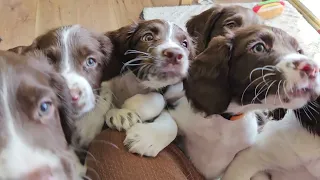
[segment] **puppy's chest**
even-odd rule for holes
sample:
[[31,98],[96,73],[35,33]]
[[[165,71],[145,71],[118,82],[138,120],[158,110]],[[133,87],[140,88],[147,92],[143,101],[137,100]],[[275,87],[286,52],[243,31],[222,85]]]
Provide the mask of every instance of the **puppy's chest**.
[[111,90],[113,94],[113,103],[116,107],[120,108],[124,101],[133,96],[137,94],[144,94],[148,93],[152,91],[150,88],[147,88],[143,85],[139,81],[136,77],[132,72],[127,72],[127,73],[121,76],[116,77],[108,81],[108,85]]
[[235,121],[230,121],[225,119],[219,115],[214,115],[209,118],[204,118],[201,113],[195,113],[191,107],[188,101],[184,97],[179,103],[175,110],[171,111],[171,115],[173,116],[177,123],[180,131],[185,137],[188,144],[190,150],[203,151],[207,151],[211,154],[211,150],[218,147],[225,150],[230,151],[237,151],[247,147],[254,142],[254,140],[257,134],[257,124],[255,115],[251,113],[246,114],[242,119]]

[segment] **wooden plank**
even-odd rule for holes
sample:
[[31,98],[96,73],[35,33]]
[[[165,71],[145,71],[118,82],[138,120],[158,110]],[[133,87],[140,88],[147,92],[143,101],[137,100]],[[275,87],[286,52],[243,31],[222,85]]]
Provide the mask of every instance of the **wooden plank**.
[[37,0],[0,0],[0,37],[4,40],[0,44],[0,49],[6,49],[21,45],[25,45],[30,44],[35,36],[36,11],[37,7]]
[[181,0],[180,3],[180,5],[189,5],[193,3],[193,0]]

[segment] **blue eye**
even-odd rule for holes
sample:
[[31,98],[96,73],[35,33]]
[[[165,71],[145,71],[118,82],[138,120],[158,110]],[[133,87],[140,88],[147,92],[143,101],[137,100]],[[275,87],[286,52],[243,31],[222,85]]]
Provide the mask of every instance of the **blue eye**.
[[93,58],[91,57],[86,60],[86,65],[89,67],[94,67],[96,64],[96,60]]
[[48,102],[43,102],[41,103],[39,109],[40,107],[40,114],[42,115],[47,114],[50,110],[52,103],[47,101]]

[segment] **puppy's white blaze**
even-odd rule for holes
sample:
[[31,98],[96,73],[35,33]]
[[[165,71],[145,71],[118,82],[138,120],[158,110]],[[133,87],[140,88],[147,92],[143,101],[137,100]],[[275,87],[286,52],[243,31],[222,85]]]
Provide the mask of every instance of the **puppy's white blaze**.
[[60,162],[59,158],[48,151],[33,148],[29,145],[24,142],[17,132],[14,126],[14,118],[10,109],[8,99],[8,91],[5,76],[2,76],[2,87],[1,91],[2,105],[4,112],[5,124],[7,132],[7,142],[0,155],[0,179],[13,178],[21,178],[20,176],[27,174],[34,170],[43,166],[48,166],[54,169],[60,166]]
[[172,41],[171,37],[172,39],[172,37],[174,25],[173,23],[168,21],[168,25],[169,25],[168,29],[167,38],[165,38],[169,41]]
[[76,33],[80,29],[80,25],[73,25],[72,27],[66,28],[62,31],[62,51],[63,53],[61,63],[61,72],[66,81],[69,88],[79,88],[82,92],[82,94],[78,102],[79,105],[85,104],[85,106],[77,113],[81,116],[85,113],[93,109],[95,105],[95,96],[94,96],[92,88],[89,82],[82,76],[77,73],[74,68],[74,64],[71,62],[76,60],[74,60],[70,51],[71,39],[70,37]]

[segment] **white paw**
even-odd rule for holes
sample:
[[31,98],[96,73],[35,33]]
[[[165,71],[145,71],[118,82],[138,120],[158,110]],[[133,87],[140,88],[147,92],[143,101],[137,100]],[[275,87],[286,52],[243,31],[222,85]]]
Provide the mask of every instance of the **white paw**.
[[154,131],[151,124],[145,124],[139,123],[134,126],[127,131],[125,141],[124,139],[124,144],[129,150],[129,152],[147,156],[155,157],[158,153],[168,145],[166,140],[164,141],[163,137],[158,137],[156,131]]
[[138,123],[141,123],[141,120],[137,113],[133,111],[126,109],[112,109],[108,111],[105,117],[105,120],[109,128],[117,129],[119,131],[123,130],[127,130],[134,125]]

